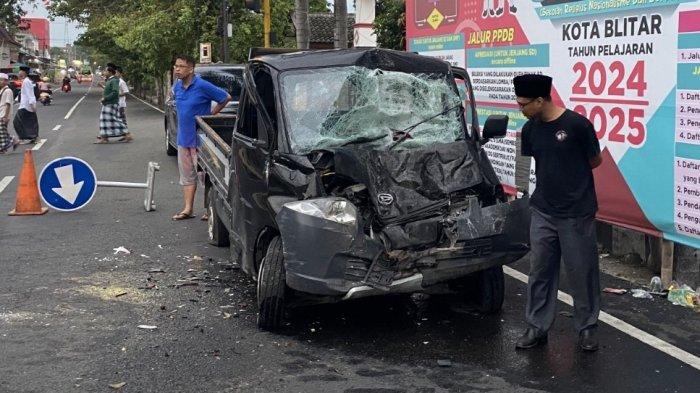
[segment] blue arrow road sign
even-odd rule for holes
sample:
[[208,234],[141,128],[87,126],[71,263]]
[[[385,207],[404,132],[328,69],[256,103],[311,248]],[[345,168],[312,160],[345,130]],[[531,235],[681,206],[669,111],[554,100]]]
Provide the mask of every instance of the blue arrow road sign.
[[95,174],[92,168],[84,161],[78,158],[72,157],[63,157],[52,161],[45,166],[42,171],[39,178],[39,188],[42,198],[46,204],[57,210],[66,211],[72,211],[80,209],[90,202],[94,195],[96,190],[97,183]]

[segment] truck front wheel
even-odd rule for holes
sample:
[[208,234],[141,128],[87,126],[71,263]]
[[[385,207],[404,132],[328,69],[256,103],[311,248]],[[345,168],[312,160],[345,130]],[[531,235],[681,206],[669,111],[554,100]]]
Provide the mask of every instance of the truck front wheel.
[[280,237],[276,236],[271,241],[268,246],[266,254],[261,263],[258,274],[257,287],[258,316],[257,323],[258,327],[263,330],[274,331],[279,329],[284,321],[285,311],[285,300],[286,286],[282,243]]
[[504,276],[502,266],[498,265],[475,273],[474,276],[475,291],[473,300],[478,311],[485,314],[490,314],[499,312],[502,308],[504,297],[505,288],[504,281]]

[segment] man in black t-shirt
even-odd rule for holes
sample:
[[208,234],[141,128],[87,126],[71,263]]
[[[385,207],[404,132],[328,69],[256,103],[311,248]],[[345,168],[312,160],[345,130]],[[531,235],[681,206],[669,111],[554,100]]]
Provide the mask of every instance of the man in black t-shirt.
[[516,100],[522,112],[529,120],[522,128],[522,155],[535,157],[537,185],[531,199],[531,264],[527,295],[526,318],[528,329],[516,344],[516,348],[527,349],[544,343],[555,316],[559,279],[560,262],[562,259],[574,301],[574,324],[579,333],[579,345],[583,350],[594,351],[598,349],[596,334],[597,322],[600,309],[600,289],[595,217],[597,203],[592,170],[601,164],[600,147],[594,128],[589,120],[577,113],[553,104],[550,97],[552,78],[542,75],[526,74],[514,78]]

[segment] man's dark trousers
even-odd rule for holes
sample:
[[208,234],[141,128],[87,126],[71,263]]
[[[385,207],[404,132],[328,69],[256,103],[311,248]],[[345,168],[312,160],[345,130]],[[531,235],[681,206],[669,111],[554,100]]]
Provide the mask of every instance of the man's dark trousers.
[[532,208],[531,229],[531,264],[527,295],[526,320],[529,325],[547,333],[555,318],[560,267],[560,260],[563,262],[574,303],[574,326],[579,331],[596,327],[600,308],[600,289],[595,219],[593,215],[571,218],[562,218],[554,217]]

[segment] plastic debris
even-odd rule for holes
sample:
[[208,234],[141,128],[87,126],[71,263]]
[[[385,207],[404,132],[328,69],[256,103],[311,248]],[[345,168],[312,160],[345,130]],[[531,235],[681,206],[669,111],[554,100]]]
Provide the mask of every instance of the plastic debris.
[[650,293],[643,289],[632,289],[631,291],[633,297],[638,298],[649,299],[653,299],[653,297]]
[[657,276],[653,276],[650,282],[650,292],[653,293],[662,293],[663,289],[662,285],[661,278]]
[[627,293],[627,289],[623,289],[613,288],[608,287],[603,289],[603,292],[608,293],[620,295]]
[[128,255],[131,254],[131,251],[126,248],[122,246],[121,246],[117,248],[112,249],[116,252],[114,252],[115,255],[119,253],[123,253]]
[[109,387],[116,390],[120,389],[126,385],[126,382],[121,382],[119,383],[109,384]]
[[669,291],[667,297],[668,301],[675,305],[679,305],[684,307],[693,308],[700,305],[700,301],[698,297],[698,293],[691,288],[690,286],[686,285],[680,285],[674,281],[669,287]]
[[138,325],[137,328],[147,330],[153,330],[157,329],[157,326],[153,325]]

